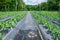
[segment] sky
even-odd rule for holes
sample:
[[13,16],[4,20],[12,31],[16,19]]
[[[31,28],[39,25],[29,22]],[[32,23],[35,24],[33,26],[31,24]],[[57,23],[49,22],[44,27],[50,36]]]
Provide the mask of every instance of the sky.
[[36,5],[43,2],[47,2],[47,0],[23,0],[23,2],[27,5]]

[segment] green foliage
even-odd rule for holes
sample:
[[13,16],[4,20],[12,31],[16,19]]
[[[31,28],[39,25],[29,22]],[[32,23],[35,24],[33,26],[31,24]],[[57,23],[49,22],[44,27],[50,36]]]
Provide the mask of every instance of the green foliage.
[[[26,14],[26,12],[24,11],[22,12],[17,12],[18,15],[13,17],[10,19],[6,21],[0,22],[0,30],[6,30],[8,27],[10,29],[16,26],[17,22],[21,20]],[[12,13],[11,11],[12,14],[10,15],[13,16],[13,13],[15,16],[16,14],[14,14],[16,12]],[[6,15],[5,14],[5,16],[6,16]]]
[[0,33],[0,40],[2,40],[2,33]]
[[49,18],[59,21],[60,19],[58,11],[42,11],[39,13],[37,14],[40,14],[48,18]]
[[[47,28],[50,33],[53,36],[54,40],[60,40],[60,29],[58,25],[52,23],[53,23],[44,19],[42,16],[38,16],[39,14],[42,14],[40,13],[41,11],[40,12],[39,11],[33,11],[33,12],[31,12],[33,16],[38,21],[38,23],[43,23],[45,25],[45,27],[47,27]],[[50,14],[47,11],[48,15]],[[44,12],[44,14],[47,14]],[[51,14],[51,13],[50,13]],[[51,17],[51,16],[50,17]]]
[[59,6],[59,0],[48,0],[48,10],[58,10]]
[[38,11],[42,10],[55,11],[55,10],[58,11],[59,9],[59,5],[60,1],[58,0],[49,0],[46,2],[40,3],[42,4],[34,5],[25,5],[25,3],[21,0],[0,0],[0,11],[25,11],[23,10],[27,11],[25,10],[31,11],[35,10]]

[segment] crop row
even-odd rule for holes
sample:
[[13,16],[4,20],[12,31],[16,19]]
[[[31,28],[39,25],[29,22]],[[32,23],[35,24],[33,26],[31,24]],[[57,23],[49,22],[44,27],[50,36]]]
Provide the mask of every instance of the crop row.
[[17,14],[18,14],[20,13],[15,11],[13,12],[0,12],[0,19],[7,18],[13,16]]
[[0,33],[0,40],[2,40],[2,33]]
[[58,11],[37,11],[35,12],[44,16],[52,19],[58,21],[60,21],[60,16]]
[[[2,32],[4,32],[4,29],[6,31],[6,30],[9,31],[11,29],[14,28],[18,22],[26,15],[26,11],[23,11],[23,12],[20,11],[20,12],[16,12],[16,13],[15,12],[12,12],[12,13],[10,12],[9,15],[14,16],[14,17],[11,18],[11,19],[5,21],[0,21],[0,40],[2,40]],[[5,16],[6,16],[6,13],[5,13]],[[14,15],[17,15],[17,16],[14,16]],[[1,14],[2,15],[2,14]],[[17,14],[18,14],[18,15]],[[2,16],[1,17],[2,17]]]
[[60,40],[60,28],[55,24],[54,24],[51,22],[44,19],[43,18],[42,16],[38,16],[37,14],[39,13],[35,12],[32,12],[33,17],[39,22],[37,23],[41,23],[45,25],[48,30],[49,33],[53,36],[54,40]]
[[13,18],[11,18],[11,19],[6,21],[0,22],[0,30],[6,30],[7,28],[11,28],[17,25],[15,24],[22,19],[26,14],[27,13],[20,13],[19,15]]

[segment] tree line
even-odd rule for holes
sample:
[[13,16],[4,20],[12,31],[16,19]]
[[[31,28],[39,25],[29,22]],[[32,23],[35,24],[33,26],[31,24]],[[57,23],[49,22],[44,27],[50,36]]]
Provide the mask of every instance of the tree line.
[[25,5],[25,3],[21,0],[0,0],[0,11],[35,11],[33,10],[38,11],[42,10],[53,11],[58,11],[60,7],[60,1],[58,0],[49,0],[46,2],[40,3],[42,4],[34,5]]

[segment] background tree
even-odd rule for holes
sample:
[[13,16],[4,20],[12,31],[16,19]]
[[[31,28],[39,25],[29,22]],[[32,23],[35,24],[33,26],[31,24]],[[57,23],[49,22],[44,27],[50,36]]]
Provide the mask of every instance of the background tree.
[[0,0],[0,11],[27,11],[25,10],[30,11],[35,11],[33,10],[38,11],[43,10],[54,11],[58,11],[60,7],[59,6],[60,1],[58,0],[49,0],[46,2],[40,3],[42,4],[34,5],[25,5],[25,3],[21,0]]

